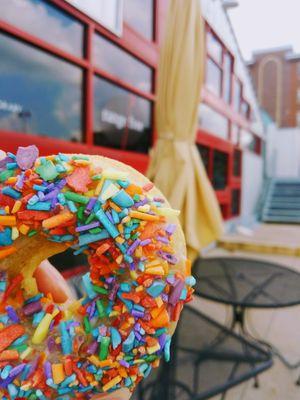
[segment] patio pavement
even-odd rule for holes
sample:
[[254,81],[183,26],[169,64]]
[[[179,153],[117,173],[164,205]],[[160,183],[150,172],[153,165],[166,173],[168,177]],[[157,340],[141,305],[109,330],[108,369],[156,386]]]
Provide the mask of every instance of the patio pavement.
[[[296,306],[288,308],[273,310],[250,310],[247,315],[246,321],[248,324],[248,328],[256,337],[260,337],[274,344],[292,362],[300,361],[300,306]],[[253,379],[232,389],[227,393],[226,400],[300,400],[300,386],[296,386],[295,383],[300,374],[300,368],[296,370],[288,370],[279,360],[275,359],[273,367],[259,376],[260,386],[258,389],[253,387]],[[255,236],[255,240],[260,244],[258,237],[261,236],[261,242],[272,244],[276,240],[278,244],[286,246],[300,246],[300,226],[272,225],[263,225],[258,227],[259,234]],[[258,259],[264,259],[285,265],[296,270],[300,273],[300,256],[293,256],[239,251],[230,251],[220,248],[215,248],[208,253],[205,257],[226,256],[246,257]],[[230,307],[202,299],[196,299],[194,303],[201,311],[213,317],[221,323],[226,324],[231,311]],[[217,396],[212,400],[220,400],[221,396]]]

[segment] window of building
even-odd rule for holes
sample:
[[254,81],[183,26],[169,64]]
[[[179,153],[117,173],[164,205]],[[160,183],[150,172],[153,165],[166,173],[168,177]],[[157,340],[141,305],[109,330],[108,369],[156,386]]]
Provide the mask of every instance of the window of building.
[[211,59],[207,57],[206,70],[206,84],[208,89],[212,91],[215,95],[220,96],[221,96],[222,75],[222,71],[220,67]]
[[298,111],[296,115],[296,123],[299,128],[300,126],[300,112]]
[[151,121],[152,107],[151,102],[117,86],[99,77],[95,77],[94,82],[94,144],[104,146],[125,150],[130,150],[143,153],[147,153],[151,144],[151,134],[152,130]]
[[214,150],[213,155],[213,175],[212,179],[213,183],[213,187],[217,190],[223,190],[225,189],[227,185],[228,169],[228,155],[227,153],[216,150]]
[[210,153],[210,151],[209,147],[199,144],[197,144],[197,147],[199,151],[201,158],[207,173],[209,172]]
[[226,51],[224,52],[223,69],[223,98],[226,103],[230,103],[231,99],[231,89],[232,75],[233,59],[231,55]]
[[243,116],[247,119],[250,119],[250,106],[248,102],[246,100],[242,99],[240,107],[240,111]]
[[153,40],[154,24],[154,0],[124,0],[124,21],[148,40]]
[[240,211],[240,190],[238,189],[233,189],[231,193],[232,197],[231,204],[231,214],[234,216],[239,215]]
[[233,176],[236,177],[240,177],[241,175],[241,160],[242,154],[240,150],[236,149],[235,149],[233,153]]
[[206,36],[207,46],[207,51],[214,59],[217,63],[222,64],[222,45],[217,38],[212,32],[208,31],[207,32]]
[[239,143],[240,129],[238,125],[233,123],[231,125],[231,133],[230,135],[231,141],[234,145],[238,145]]
[[82,24],[70,16],[44,0],[10,0],[1,2],[1,19],[41,39],[46,41],[55,46],[63,50],[79,57],[83,55],[83,50],[84,28]]
[[229,124],[227,118],[217,112],[207,105],[202,103],[199,108],[199,126],[200,128],[209,132],[216,136],[217,136],[223,139],[228,139],[229,133]]
[[152,69],[125,51],[99,35],[95,35],[93,45],[93,59],[96,66],[114,76],[130,84],[142,91],[148,92],[152,92]]
[[81,69],[17,40],[5,35],[0,35],[0,88],[0,129],[45,135],[72,141],[80,141],[82,137],[82,94],[83,76]]
[[240,111],[242,94],[242,85],[241,81],[236,78],[234,79],[233,92],[233,106],[235,111],[238,112]]

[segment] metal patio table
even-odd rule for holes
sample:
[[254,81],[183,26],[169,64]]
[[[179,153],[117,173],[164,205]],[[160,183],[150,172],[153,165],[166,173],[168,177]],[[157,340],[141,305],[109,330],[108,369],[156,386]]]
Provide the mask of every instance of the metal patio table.
[[174,337],[172,341],[171,359],[169,363],[162,363],[159,369],[153,371],[148,378],[141,382],[133,396],[133,400],[205,400],[222,393],[222,400],[229,389],[245,381],[255,377],[272,366],[272,358],[271,354],[228,329],[190,306],[186,306],[183,311]]
[[[250,334],[245,327],[245,314],[247,309],[252,308],[278,308],[289,307],[300,304],[300,274],[293,270],[277,264],[265,261],[245,258],[227,257],[219,257],[215,258],[199,258],[194,262],[193,269],[193,274],[197,281],[195,288],[196,295],[211,300],[232,306],[233,312],[231,327],[233,330],[237,325],[243,334],[250,338]],[[283,361],[286,366],[290,368],[296,368],[300,366],[300,362],[292,364],[272,345],[266,342],[253,338],[256,341],[266,346]]]

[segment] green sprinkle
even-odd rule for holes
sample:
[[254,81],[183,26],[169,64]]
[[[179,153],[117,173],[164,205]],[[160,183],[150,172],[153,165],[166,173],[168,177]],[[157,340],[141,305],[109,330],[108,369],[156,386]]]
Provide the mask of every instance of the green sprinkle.
[[5,170],[1,172],[0,173],[0,182],[4,182],[5,181],[9,178],[13,176],[14,176],[14,171],[12,170]]
[[28,234],[29,237],[31,237],[37,234],[39,232],[36,230],[31,230]]
[[85,160],[89,161],[89,157],[84,155],[76,155],[72,156],[72,159],[75,160]]
[[101,174],[96,174],[98,175],[95,175],[90,179],[95,180],[99,180],[103,177],[102,176]]
[[103,230],[99,227],[97,227],[95,228],[91,229],[90,228],[89,233],[96,234],[101,232]]
[[78,194],[74,192],[68,191],[69,192],[64,192],[64,195],[67,200],[70,200],[79,203],[84,204],[88,204],[89,200],[90,200],[89,197],[87,197],[83,195]]
[[8,348],[11,350],[16,350],[20,353],[21,353],[26,350],[28,346],[25,344],[22,344],[18,345],[13,345]]
[[135,201],[139,201],[140,199],[140,195],[136,194],[133,196],[133,198]]
[[100,342],[100,346],[99,359],[102,361],[107,359],[108,351],[109,350],[110,338],[108,337],[102,337]]
[[96,286],[98,285],[93,285],[93,289],[96,293],[103,294],[108,294],[108,290],[102,287]]
[[96,217],[94,213],[91,213],[87,219],[86,219],[85,223],[87,224],[91,223],[95,218],[96,220]]
[[96,304],[99,315],[100,318],[104,318],[106,315],[105,308],[101,300],[97,299],[99,300],[96,300]]
[[36,172],[46,181],[54,180],[59,174],[57,171],[55,166],[52,161],[48,160],[46,160],[46,161],[36,168]]
[[84,320],[84,328],[86,333],[90,333],[91,331],[91,326],[87,316],[85,316],[83,322]]
[[84,218],[85,217],[84,214],[85,207],[84,206],[81,206],[78,208],[77,217],[78,215],[78,219],[82,221]]

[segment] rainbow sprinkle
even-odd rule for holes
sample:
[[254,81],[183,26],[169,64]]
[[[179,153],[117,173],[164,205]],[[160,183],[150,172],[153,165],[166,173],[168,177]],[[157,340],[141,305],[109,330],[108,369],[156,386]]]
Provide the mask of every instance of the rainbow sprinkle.
[[55,303],[50,295],[41,294],[32,287],[29,295],[22,284],[26,274],[21,272],[10,279],[5,272],[0,272],[0,393],[3,399],[56,399],[87,398],[91,394],[113,391],[125,386],[131,390],[158,365],[161,358],[170,359],[171,327],[178,319],[184,303],[190,301],[195,281],[190,274],[189,262],[180,255],[174,254],[173,239],[176,225],[169,222],[177,213],[164,205],[164,199],[151,197],[152,183],[147,183],[143,188],[130,181],[127,173],[117,168],[95,168],[90,156],[61,154],[38,158],[39,151],[35,146],[19,147],[16,155],[7,152],[0,160],[0,261],[17,251],[14,243],[21,236],[43,235],[50,241],[64,244],[74,249],[75,254],[85,253],[89,256],[90,271],[81,278],[87,296],[66,307]]

